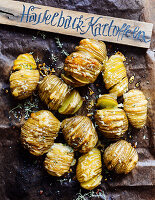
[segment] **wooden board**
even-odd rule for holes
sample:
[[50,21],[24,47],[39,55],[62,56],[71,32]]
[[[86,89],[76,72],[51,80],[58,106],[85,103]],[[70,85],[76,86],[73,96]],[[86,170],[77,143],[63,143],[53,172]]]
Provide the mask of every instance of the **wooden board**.
[[57,8],[28,3],[9,0],[0,0],[0,23],[10,25],[22,27],[63,34],[75,36],[85,38],[92,38],[104,41],[129,45],[141,47],[145,48],[149,48],[151,39],[153,24],[131,20],[117,18],[86,13]]

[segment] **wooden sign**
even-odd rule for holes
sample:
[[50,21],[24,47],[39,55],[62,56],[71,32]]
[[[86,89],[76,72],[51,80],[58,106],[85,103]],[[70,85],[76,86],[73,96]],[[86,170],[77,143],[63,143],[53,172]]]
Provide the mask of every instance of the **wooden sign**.
[[152,32],[153,24],[131,20],[117,18],[86,13],[58,8],[50,7],[34,4],[28,3],[9,0],[0,0],[0,23],[10,25],[45,31],[53,32],[63,34],[75,36],[85,38],[92,38],[104,41],[129,45],[141,47],[145,48],[149,48],[150,44],[151,36]]

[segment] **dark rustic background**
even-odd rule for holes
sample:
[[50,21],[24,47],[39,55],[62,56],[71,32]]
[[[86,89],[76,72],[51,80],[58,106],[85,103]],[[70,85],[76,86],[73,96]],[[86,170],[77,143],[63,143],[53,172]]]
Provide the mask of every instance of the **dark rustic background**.
[[[75,176],[75,166],[72,172],[68,175],[62,178],[56,178],[49,175],[45,172],[42,165],[44,156],[38,158],[31,155],[21,147],[19,139],[20,133],[20,126],[29,115],[31,111],[36,111],[47,107],[40,102],[36,92],[33,97],[21,102],[15,101],[10,94],[9,87],[9,76],[14,59],[21,53],[32,52],[38,64],[46,63],[46,67],[56,69],[53,74],[60,75],[63,68],[63,64],[67,53],[71,53],[79,42],[81,38],[42,32],[21,28],[0,25],[0,117],[0,200],[70,200],[78,198],[81,199],[79,194],[80,188]],[[94,197],[87,191],[81,190],[82,195],[87,199],[105,199],[104,195],[97,195],[101,190],[105,193],[106,199],[117,200],[151,200],[155,199],[154,189],[155,181],[155,174],[154,147],[155,142],[154,137],[155,128],[154,118],[155,106],[154,102],[155,96],[155,89],[154,46],[154,32],[153,34],[151,46],[149,50],[107,43],[108,55],[114,54],[116,51],[120,51],[125,55],[127,59],[125,63],[127,69],[128,77],[134,76],[134,81],[128,85],[131,88],[139,87],[145,94],[149,103],[149,113],[147,125],[142,130],[136,130],[130,127],[126,137],[136,148],[139,154],[139,162],[136,168],[129,174],[125,176],[118,176],[108,172],[104,167],[103,172],[103,179],[102,183],[98,188],[94,190]],[[28,0],[28,2],[57,7],[98,14],[150,22],[155,20],[155,0],[149,0],[144,1],[140,0],[74,0]],[[98,95],[106,92],[101,74],[95,83],[84,87],[79,90],[85,101],[83,106],[77,114],[87,115],[93,112],[96,108],[90,106],[92,100],[95,101]],[[101,142],[106,146],[110,143],[102,137],[98,131]],[[57,140],[64,142],[61,131]],[[64,117],[54,112],[61,121]],[[89,88],[93,90],[94,94],[90,95]],[[120,97],[119,102],[123,102]],[[89,117],[93,120],[93,116]]]

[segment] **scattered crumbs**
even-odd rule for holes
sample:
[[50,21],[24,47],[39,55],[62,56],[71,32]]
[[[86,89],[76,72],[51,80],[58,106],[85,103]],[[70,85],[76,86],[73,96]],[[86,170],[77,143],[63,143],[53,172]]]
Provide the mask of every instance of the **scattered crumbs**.
[[51,54],[51,58],[53,62],[56,62],[58,58],[57,59],[57,55],[56,57],[52,52]]
[[88,87],[90,95],[94,94],[94,91],[89,87]]
[[16,107],[12,108],[9,112],[10,113],[19,108],[20,109],[22,109],[22,104],[18,104]]
[[132,76],[131,76],[129,80],[129,82],[130,84],[134,82],[134,78],[136,77]]
[[103,180],[107,181],[107,178],[106,178]]
[[148,140],[148,136],[147,138],[145,134],[143,137],[144,141],[145,139]]
[[129,134],[129,138],[132,138],[131,134],[130,136]]
[[88,96],[85,96],[85,99],[88,100]]
[[8,89],[6,89],[5,91],[6,95],[8,93]]
[[55,69],[53,67],[52,70],[53,74],[55,71]]
[[51,71],[50,67],[48,67],[44,62],[43,64],[39,64],[38,67],[39,71],[42,76],[45,76],[51,73]]
[[94,105],[94,100],[92,99],[87,107],[87,110],[90,110]]
[[60,65],[56,67],[58,68],[56,69],[63,69],[64,65]]
[[135,149],[137,146],[137,142],[135,142],[134,145]]
[[40,62],[40,60],[38,56],[37,55],[36,61],[35,59],[36,63]]
[[88,113],[87,115],[88,117],[93,116],[93,113]]
[[39,193],[41,196],[43,194],[43,190],[40,190]]
[[67,181],[69,180],[65,178],[63,179],[57,179],[57,181],[61,183],[61,184],[66,181]]
[[30,52],[28,53],[32,55],[34,53],[35,52]]
[[134,85],[137,87],[141,86],[140,85],[140,82],[138,82]]
[[33,101],[33,103],[28,99],[25,100],[24,104],[19,103],[16,107],[12,108],[9,112],[9,116],[10,120],[12,118],[11,115],[16,119],[21,120],[22,113],[24,113],[24,118],[27,119],[28,119],[31,113],[37,110],[39,110],[39,100],[38,98],[34,98]]

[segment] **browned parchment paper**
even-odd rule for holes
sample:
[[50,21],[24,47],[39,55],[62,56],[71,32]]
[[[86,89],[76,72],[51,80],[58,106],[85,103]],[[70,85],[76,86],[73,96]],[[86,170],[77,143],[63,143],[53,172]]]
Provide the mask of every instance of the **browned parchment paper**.
[[[31,111],[35,111],[41,109],[46,109],[46,106],[40,102],[36,92],[33,97],[21,102],[15,101],[12,97],[9,90],[9,76],[14,59],[21,53],[32,52],[38,64],[45,62],[47,66],[56,69],[53,74],[60,75],[63,68],[63,63],[67,53],[71,53],[79,42],[80,38],[49,33],[45,33],[27,29],[0,25],[0,120],[0,199],[5,200],[70,200],[80,198],[79,192],[80,188],[75,176],[75,166],[71,173],[65,177],[61,178],[55,178],[47,174],[44,170],[42,164],[43,164],[44,156],[36,158],[23,149],[19,142],[20,126]],[[91,199],[132,200],[151,200],[155,199],[155,163],[154,158],[155,134],[155,121],[154,117],[155,107],[155,70],[154,61],[155,63],[154,52],[155,42],[153,33],[151,48],[147,50],[138,48],[107,43],[108,55],[115,53],[116,51],[120,51],[125,55],[127,59],[125,63],[127,69],[128,77],[134,76],[134,80],[128,87],[135,88],[136,86],[144,92],[149,102],[149,109],[147,126],[140,130],[135,130],[131,126],[126,137],[128,141],[135,145],[139,154],[139,162],[136,168],[129,174],[125,176],[118,176],[108,172],[104,168],[103,173],[104,178],[101,185],[94,191],[93,195],[88,194],[88,191],[80,190],[86,199]],[[86,12],[130,19],[152,22],[155,20],[155,0],[149,0],[144,1],[136,0],[70,0],[29,0],[28,2]],[[79,90],[81,94],[86,100],[83,106],[76,114],[91,114],[96,108],[85,109],[96,99],[98,95],[106,92],[101,74],[95,83],[86,86]],[[96,193],[100,190],[104,191],[106,198],[103,194],[97,197]],[[110,143],[100,136],[102,143],[106,145]],[[64,142],[61,131],[57,140]],[[64,117],[54,112],[61,121]],[[95,92],[90,96],[90,88]],[[120,97],[119,102],[123,101]]]

